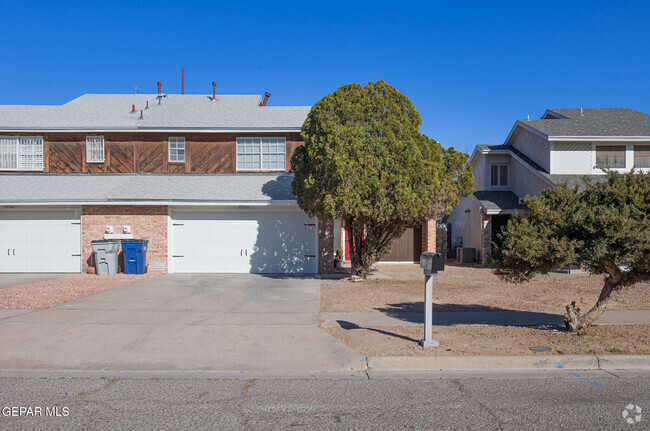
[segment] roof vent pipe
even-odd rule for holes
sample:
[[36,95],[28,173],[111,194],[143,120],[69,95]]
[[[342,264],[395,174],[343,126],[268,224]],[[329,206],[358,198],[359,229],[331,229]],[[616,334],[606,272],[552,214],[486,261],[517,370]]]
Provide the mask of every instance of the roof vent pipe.
[[216,99],[216,81],[214,81],[212,82],[213,90],[213,96],[212,100],[215,101]]
[[271,95],[271,93],[267,92],[265,92],[265,96],[260,106],[266,106],[266,104],[268,100]]
[[135,105],[132,105],[132,112],[131,110],[132,113],[135,112]]
[[580,108],[580,115],[583,116],[583,108]]
[[146,101],[146,105],[145,109],[148,109],[148,101]]
[[140,119],[143,119],[143,110],[141,110],[140,113]]
[[161,92],[161,81],[157,81],[158,93],[158,94],[160,97],[162,93]]

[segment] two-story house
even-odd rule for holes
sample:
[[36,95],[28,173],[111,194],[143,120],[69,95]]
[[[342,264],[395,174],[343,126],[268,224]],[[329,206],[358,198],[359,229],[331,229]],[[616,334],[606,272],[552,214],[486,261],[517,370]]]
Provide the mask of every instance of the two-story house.
[[267,96],[216,94],[214,83],[212,95],[163,94],[159,89],[158,94],[86,94],[60,106],[0,106],[0,272],[81,272],[93,265],[90,241],[104,238],[149,240],[148,269],[178,273],[197,272],[315,273],[333,267],[332,221],[312,219],[299,209],[291,189],[292,175],[288,174],[290,156],[301,141],[300,130],[310,106],[267,106]]
[[476,249],[476,260],[484,262],[499,231],[515,211],[523,212],[519,200],[527,195],[535,195],[544,189],[562,183],[567,183],[572,186],[581,184],[583,177],[587,176],[593,181],[602,181],[605,177],[604,169],[628,172],[633,169],[640,170],[650,170],[650,115],[626,108],[604,108],[580,109],[548,109],[540,120],[518,120],[513,127],[503,145],[477,145],[470,158],[474,171],[476,193],[463,199],[448,218],[448,248],[463,247]]

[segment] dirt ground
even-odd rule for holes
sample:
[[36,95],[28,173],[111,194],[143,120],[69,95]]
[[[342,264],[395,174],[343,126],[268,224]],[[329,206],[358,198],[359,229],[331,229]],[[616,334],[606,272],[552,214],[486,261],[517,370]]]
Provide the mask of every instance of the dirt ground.
[[0,289],[0,309],[18,309],[47,308],[81,297],[101,292],[112,288],[129,284],[158,276],[163,273],[150,272],[142,275],[121,274],[109,275],[77,274],[70,276],[13,286]]
[[[602,277],[565,275],[555,274],[535,277],[531,282],[519,285],[501,282],[489,268],[465,265],[448,264],[444,271],[435,276],[433,293],[434,311],[464,311],[517,310],[539,311],[564,310],[565,306],[574,300],[581,309],[588,310],[595,304],[602,287]],[[321,311],[334,312],[403,311],[423,311],[423,272],[417,265],[377,265],[378,274],[390,278],[376,278],[357,283],[345,279],[337,280],[323,280],[321,284]],[[641,283],[612,294],[607,307],[611,310],[650,310],[650,283]]]
[[[423,327],[401,327],[357,328],[347,329],[338,327],[324,328],[325,331],[353,349],[366,356],[383,356],[500,355],[581,354],[650,354],[650,325],[616,325],[592,326],[585,335],[576,335],[565,332],[559,327],[548,326],[528,327],[475,325],[434,327],[433,338],[440,342],[440,347],[424,349],[417,342],[423,338]],[[536,352],[527,348],[530,346],[540,346],[550,348],[548,352]]]

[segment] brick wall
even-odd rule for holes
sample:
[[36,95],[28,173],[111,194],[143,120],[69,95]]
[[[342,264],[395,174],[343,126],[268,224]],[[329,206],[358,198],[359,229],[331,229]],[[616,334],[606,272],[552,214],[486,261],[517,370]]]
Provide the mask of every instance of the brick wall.
[[333,272],[334,248],[334,224],[332,219],[320,218],[318,220],[318,273],[329,273]]
[[121,233],[122,227],[126,225],[130,226],[134,239],[149,239],[147,254],[147,263],[151,271],[167,271],[167,251],[168,247],[167,228],[167,206],[150,206],[92,205],[82,207],[82,255],[84,272],[88,266],[93,266],[92,257],[91,240],[103,239],[106,225],[114,227],[114,233]]
[[437,223],[435,220],[429,220],[422,223],[422,251],[425,252],[425,251],[436,252],[437,244],[436,245]]

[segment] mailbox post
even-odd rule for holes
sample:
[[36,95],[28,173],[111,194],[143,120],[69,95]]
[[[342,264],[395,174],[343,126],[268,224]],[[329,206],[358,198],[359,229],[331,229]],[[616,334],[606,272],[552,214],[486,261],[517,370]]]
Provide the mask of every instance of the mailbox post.
[[444,257],[441,253],[423,252],[420,259],[420,267],[424,269],[425,283],[425,295],[424,338],[420,343],[424,348],[431,347],[439,347],[439,342],[432,338],[432,322],[433,318],[432,313],[432,302],[433,276],[439,271],[444,271]]

